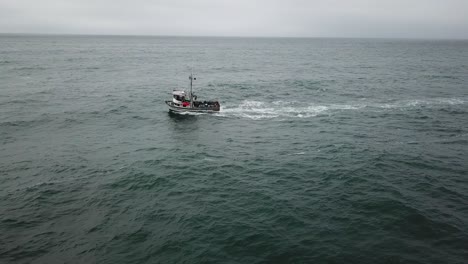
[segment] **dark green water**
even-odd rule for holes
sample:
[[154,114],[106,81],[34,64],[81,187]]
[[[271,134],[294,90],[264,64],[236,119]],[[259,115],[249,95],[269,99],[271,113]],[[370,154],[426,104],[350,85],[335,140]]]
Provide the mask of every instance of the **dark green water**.
[[[466,263],[468,256],[468,41],[420,41],[398,40],[122,37],[50,36],[22,36],[0,35],[0,263]],[[186,88],[192,60],[197,78],[195,85],[199,97],[221,99],[222,112],[211,115],[170,115],[164,103],[173,87]]]

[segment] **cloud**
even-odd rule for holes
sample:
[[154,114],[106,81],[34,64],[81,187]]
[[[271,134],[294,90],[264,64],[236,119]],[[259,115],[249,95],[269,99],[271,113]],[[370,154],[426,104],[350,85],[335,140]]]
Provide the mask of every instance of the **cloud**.
[[102,0],[98,1],[84,0],[44,0],[40,1],[28,0],[0,0],[0,32],[11,33],[49,33],[159,35],[272,36],[307,37],[378,37],[429,38],[468,38],[468,17],[465,13],[468,8],[468,0],[413,0],[409,1],[397,0],[383,0],[379,1],[363,0],[269,0],[250,1],[246,0],[158,0],[154,1],[140,0]]

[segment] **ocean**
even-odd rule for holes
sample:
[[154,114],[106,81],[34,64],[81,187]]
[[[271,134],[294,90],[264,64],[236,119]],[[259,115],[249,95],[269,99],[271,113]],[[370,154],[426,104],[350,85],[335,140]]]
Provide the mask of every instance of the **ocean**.
[[[440,40],[183,37],[23,35],[2,34],[0,40],[0,263],[468,263],[468,41]],[[170,100],[172,89],[187,89],[192,68],[195,76],[194,90],[199,99],[220,99],[221,111],[215,114],[170,114],[163,100]]]

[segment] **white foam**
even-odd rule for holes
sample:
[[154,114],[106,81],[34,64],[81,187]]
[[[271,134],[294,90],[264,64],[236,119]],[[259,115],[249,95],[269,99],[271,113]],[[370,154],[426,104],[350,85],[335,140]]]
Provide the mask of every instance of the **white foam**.
[[262,119],[267,119],[281,117],[287,117],[306,118],[316,116],[320,113],[328,110],[328,106],[318,105],[312,105],[308,103],[293,102],[277,101],[269,103],[265,102],[246,100],[239,105],[231,107],[227,106],[221,108],[221,116],[234,116],[253,119],[255,120]]
[[296,152],[298,153],[293,153],[293,155],[303,155],[306,153],[304,152]]
[[369,111],[374,111],[380,109],[407,109],[432,106],[464,104],[467,101],[457,98],[433,98],[429,99],[423,99],[403,100],[388,102],[369,102],[360,100],[354,103],[321,105],[310,102],[288,101],[278,101],[268,102],[249,100],[242,101],[239,105],[226,105],[221,107],[221,111],[215,115],[223,117],[231,117],[248,118],[254,120],[280,118],[283,120],[293,118],[308,118],[315,117],[319,115],[339,111],[358,110],[369,109]]
[[456,105],[463,104],[467,101],[457,98],[432,98],[430,99],[423,99],[403,100],[397,101],[393,103],[370,103],[367,107],[381,108],[388,109],[398,108],[399,109],[408,108],[423,107],[421,106],[428,107],[432,106],[451,105]]

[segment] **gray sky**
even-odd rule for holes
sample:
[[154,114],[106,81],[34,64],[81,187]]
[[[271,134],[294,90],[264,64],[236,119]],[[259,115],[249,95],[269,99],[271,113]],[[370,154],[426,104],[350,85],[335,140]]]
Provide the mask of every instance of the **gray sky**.
[[221,36],[273,36],[296,37],[369,37],[424,38],[461,38],[468,39],[468,0],[269,0],[151,0],[0,0],[0,33],[56,33],[79,34],[182,35]]

